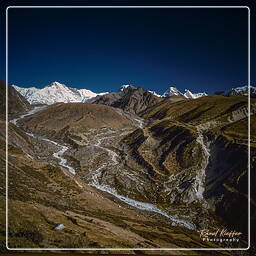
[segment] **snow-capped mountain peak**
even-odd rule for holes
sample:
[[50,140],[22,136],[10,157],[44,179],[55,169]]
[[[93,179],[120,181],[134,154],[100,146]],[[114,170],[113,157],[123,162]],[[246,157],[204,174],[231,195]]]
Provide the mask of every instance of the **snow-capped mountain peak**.
[[194,98],[194,94],[190,91],[191,90],[185,89],[184,97],[189,98]]
[[244,86],[233,88],[227,93],[227,96],[248,96],[249,89],[250,87],[250,96],[252,97],[256,97],[256,87],[252,86],[249,87],[246,85]]
[[[11,85],[32,104],[48,104],[48,105],[61,102],[65,103],[74,102],[85,102],[89,99],[97,96],[107,94],[107,92],[99,93],[92,92],[91,90],[85,89],[79,89],[73,88],[59,82],[55,81],[41,89],[35,87],[25,88],[20,87],[15,85]],[[184,93],[180,92],[176,87],[170,86],[162,96],[153,91],[148,91],[156,96],[161,97],[181,96],[187,98],[191,98],[193,99],[208,95],[205,93],[192,93],[190,90],[186,89]],[[124,84],[126,85],[122,85],[119,91],[123,93],[127,93],[138,88],[133,85],[129,84]]]
[[183,94],[175,87],[169,87],[166,91],[162,96],[163,97],[178,96],[182,96]]
[[54,81],[56,82],[53,82],[50,84],[44,87],[43,89],[47,88],[62,89],[69,89],[67,88],[69,87],[64,84],[58,83],[60,82]]
[[198,98],[203,96],[207,96],[207,94],[205,93],[193,93],[189,90],[187,89],[186,88],[184,93],[180,92],[176,87],[169,87],[166,92],[161,96],[163,97],[180,96],[182,96],[186,98],[191,98],[193,99]]
[[190,90],[186,89],[185,90],[184,97],[188,98],[192,98],[193,99],[205,96],[207,96],[207,94],[205,93],[192,93]]
[[26,88],[22,88],[15,85],[12,85],[12,88],[13,86],[16,90],[17,91],[27,99],[27,98],[31,97],[31,95],[35,94],[39,89],[35,87]]
[[20,93],[32,104],[52,104],[60,102],[66,103],[73,102],[84,102],[90,98],[97,96],[98,94],[86,89],[80,89],[80,90],[66,86],[66,85],[56,81],[48,85],[41,89],[33,87],[31,88],[23,88],[13,85],[14,88]]
[[119,90],[120,91],[125,92],[130,91],[136,89],[137,89],[134,85],[128,84],[124,85],[122,85]]
[[98,95],[103,95],[109,93],[107,92],[99,93],[95,93],[90,90],[86,89],[79,89],[78,91],[80,94],[82,103],[83,102],[85,102],[89,99],[97,96]]
[[55,85],[56,86],[65,86],[65,85],[60,83],[56,81],[55,81],[53,82],[52,82],[51,86]]
[[162,96],[158,94],[154,91],[150,91],[149,89],[149,92],[158,97],[160,97]]

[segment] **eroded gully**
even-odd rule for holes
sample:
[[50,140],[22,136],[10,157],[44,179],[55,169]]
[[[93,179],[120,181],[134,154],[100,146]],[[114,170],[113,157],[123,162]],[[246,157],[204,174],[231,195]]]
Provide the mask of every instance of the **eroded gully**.
[[[98,178],[101,174],[101,170],[105,167],[110,164],[109,162],[104,164],[93,172],[92,180],[89,185],[96,188],[101,191],[106,192],[112,195],[127,204],[140,210],[157,213],[167,218],[171,221],[173,226],[179,225],[185,227],[189,229],[195,229],[194,225],[184,220],[178,219],[168,214],[153,204],[137,201],[122,195],[118,194],[115,189],[107,185],[100,184]],[[67,163],[67,160],[62,156],[69,148],[56,142],[49,139],[26,132],[26,134],[34,138],[40,139],[49,143],[53,144],[59,148],[58,152],[53,153],[53,157],[58,160],[60,166],[67,168],[69,172],[74,176],[76,172],[75,169]],[[118,154],[109,148],[104,146],[101,141],[110,137],[106,136],[97,140],[96,143],[90,145],[106,151],[110,158],[111,164],[112,166],[118,164]],[[34,114],[46,108],[46,106],[39,106],[41,107],[36,107],[25,114],[22,115],[18,118],[9,121],[18,127],[18,121],[26,117]],[[144,127],[141,120],[137,120],[140,128]],[[129,133],[125,132],[121,135],[124,135],[124,133]],[[111,137],[116,137],[115,135]]]

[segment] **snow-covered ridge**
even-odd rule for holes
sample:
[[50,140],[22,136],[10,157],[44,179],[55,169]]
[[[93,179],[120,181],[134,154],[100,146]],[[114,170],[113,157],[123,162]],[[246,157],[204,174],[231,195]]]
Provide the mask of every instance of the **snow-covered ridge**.
[[184,93],[183,93],[180,91],[175,87],[169,87],[166,91],[162,96],[163,97],[180,96],[182,96],[186,98],[191,98],[193,99],[205,96],[206,96],[208,95],[204,92],[205,93],[193,93],[189,90],[187,89],[186,88]]
[[129,84],[125,84],[127,85],[122,85],[119,90],[119,91],[124,92],[125,92],[137,89],[137,87],[134,87],[136,86]]
[[[126,92],[131,91],[137,89],[137,87],[134,87],[136,86],[129,84],[125,84],[127,85],[122,85],[119,90],[119,91],[124,92]],[[162,96],[158,94],[154,91],[149,90],[147,91],[154,95],[158,97],[160,97]]]
[[[249,89],[247,85],[244,86],[233,88],[227,93],[227,96],[248,96]],[[256,97],[256,87],[252,86],[250,86],[250,96],[252,97]]]
[[188,98],[192,98],[193,99],[205,96],[207,96],[207,94],[205,92],[201,93],[193,93],[187,89],[185,89],[185,93],[184,94],[183,93],[184,97]]
[[178,96],[183,96],[183,94],[175,87],[169,87],[166,91],[162,96],[163,97]]
[[15,85],[12,85],[19,93],[27,99],[29,103],[34,104],[48,104],[48,105],[61,102],[65,103],[76,102],[84,102],[93,97],[100,95],[107,94],[105,93],[95,93],[89,90],[85,89],[80,89],[72,88],[58,82],[54,82],[49,85],[44,87],[45,88],[40,89],[33,87],[29,88],[25,88],[19,87]]
[[[64,103],[79,102],[85,102],[89,99],[101,95],[107,94],[107,92],[99,93],[92,92],[91,90],[85,89],[79,89],[73,88],[61,83],[55,81],[49,85],[48,85],[41,89],[35,87],[25,88],[20,87],[15,85],[12,85],[19,93],[27,99],[29,103],[34,104],[45,104],[49,105],[62,102]],[[177,88],[173,87],[169,87],[167,91],[162,95],[160,95],[153,91],[148,91],[158,97],[182,96],[188,98],[196,98],[208,95],[205,93],[193,93],[189,90],[185,90],[185,93],[181,93]],[[138,88],[133,85],[129,84],[125,84],[120,87],[119,92],[127,93]]]
[[158,94],[154,91],[149,91],[149,92],[158,97],[162,97],[162,96]]

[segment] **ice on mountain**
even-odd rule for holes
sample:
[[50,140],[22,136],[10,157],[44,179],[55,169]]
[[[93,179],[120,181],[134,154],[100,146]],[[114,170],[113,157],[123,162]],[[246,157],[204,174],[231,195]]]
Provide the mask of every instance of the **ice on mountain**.
[[98,94],[86,89],[77,89],[69,87],[56,81],[41,89],[35,88],[36,87],[27,88],[23,88],[13,85],[14,88],[32,104],[46,104],[50,105],[51,104],[63,102],[63,103],[78,102],[85,102],[89,99],[98,95],[101,95],[106,93],[102,93]]

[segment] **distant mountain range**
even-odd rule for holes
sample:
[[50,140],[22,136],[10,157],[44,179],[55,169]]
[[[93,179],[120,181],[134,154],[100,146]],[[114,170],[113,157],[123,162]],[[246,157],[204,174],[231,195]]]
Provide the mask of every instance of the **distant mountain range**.
[[[108,94],[113,95],[113,93],[104,92],[102,93],[96,93],[86,89],[78,89],[67,86],[58,82],[54,82],[41,89],[35,87],[25,88],[20,87],[15,85],[12,85],[21,95],[27,99],[29,103],[34,104],[48,104],[48,105],[60,102],[68,103],[75,102],[85,102],[92,98],[103,95]],[[170,87],[162,96],[153,91],[147,91],[145,88],[144,90],[153,95],[160,98],[165,97],[170,97],[174,95],[181,96],[188,98],[196,98],[208,95],[205,93],[199,93],[193,94],[190,90],[185,90],[184,94],[180,92],[176,87]],[[133,90],[138,88],[133,85],[123,85],[117,93],[121,95]]]
[[[227,96],[248,96],[248,86],[244,86],[242,87],[232,88],[227,94]],[[254,98],[255,96],[256,98],[256,87],[250,86],[250,96]]]
[[169,87],[167,91],[161,96],[163,97],[180,96],[182,96],[186,98],[191,98],[193,99],[205,96],[206,96],[208,95],[204,92],[205,93],[193,93],[187,89],[186,88],[184,93],[182,93],[175,87]]
[[60,102],[68,103],[75,102],[84,102],[88,100],[88,99],[96,96],[99,95],[106,94],[104,93],[95,93],[89,90],[85,89],[78,89],[72,88],[58,82],[54,82],[49,85],[41,89],[35,88],[36,87],[26,88],[22,88],[15,85],[12,86],[23,96],[27,99],[29,103],[34,104],[52,104]]
[[[50,105],[55,103],[64,102],[62,103],[82,102],[86,102],[90,99],[90,102],[95,102],[108,105],[112,105],[114,101],[119,100],[121,96],[138,88],[133,85],[122,85],[118,92],[108,93],[109,92],[96,93],[86,89],[78,89],[67,86],[58,82],[54,82],[49,85],[41,89],[35,87],[25,88],[20,87],[15,85],[11,85],[30,103],[33,104],[46,104]],[[175,87],[169,87],[163,95],[160,95],[153,91],[149,91],[143,88],[144,92],[146,92],[155,97],[162,98],[177,96],[186,98],[190,99],[194,99],[208,95],[205,92],[201,93],[194,93],[187,89],[183,93]],[[226,96],[248,96],[248,86],[243,86],[245,87],[232,88],[229,92],[225,93]],[[256,96],[256,88],[251,86],[251,96],[254,97]],[[100,97],[104,95],[104,97]],[[107,102],[110,101],[110,103]]]

